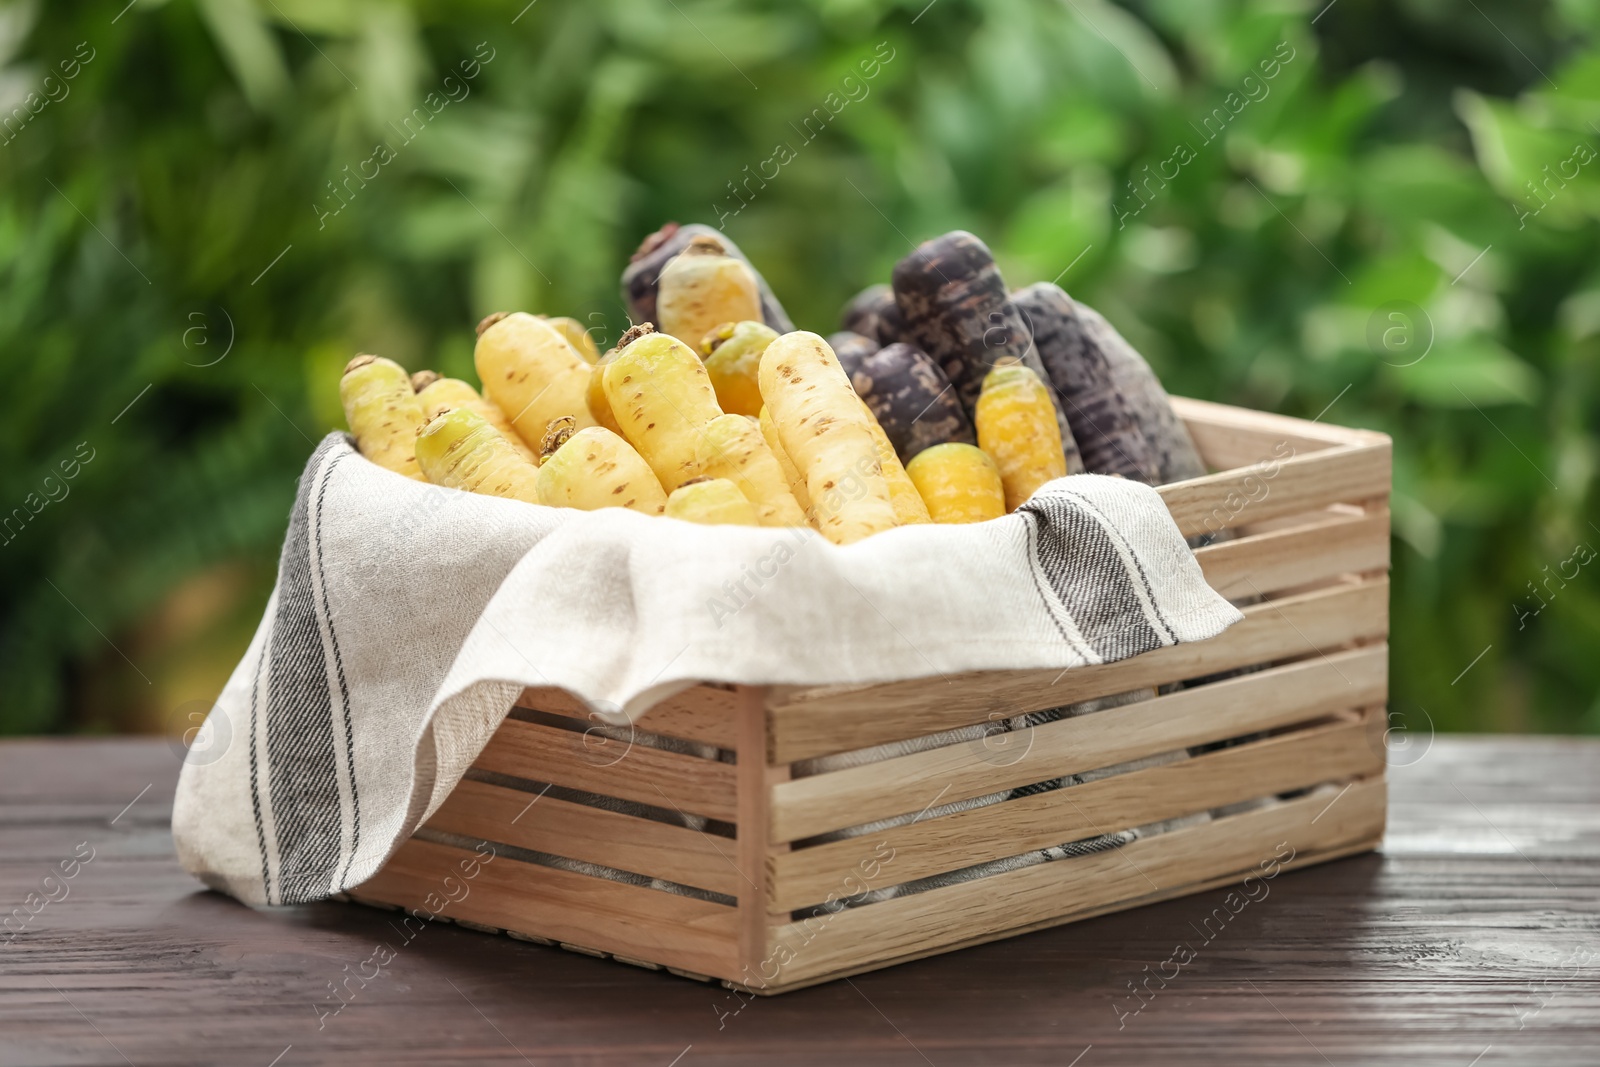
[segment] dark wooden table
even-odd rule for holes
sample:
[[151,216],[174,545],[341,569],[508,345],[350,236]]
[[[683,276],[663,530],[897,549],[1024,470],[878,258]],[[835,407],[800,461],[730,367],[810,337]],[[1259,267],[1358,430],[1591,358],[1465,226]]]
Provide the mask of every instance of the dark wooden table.
[[1147,1002],[1134,998],[1129,985],[1157,967],[1223,897],[1223,890],[1013,939],[774,998],[745,1002],[717,987],[438,923],[421,932],[340,1014],[318,1021],[332,982],[357,969],[380,942],[401,943],[386,912],[335,903],[258,913],[201,888],[176,865],[167,824],[179,760],[163,741],[25,741],[0,744],[0,898],[16,937],[0,941],[0,1064],[289,1065],[317,1063],[674,1064],[1028,1064],[1293,1063],[1447,1065],[1600,1063],[1600,740],[1439,737],[1392,769],[1391,826],[1382,852],[1282,876]]

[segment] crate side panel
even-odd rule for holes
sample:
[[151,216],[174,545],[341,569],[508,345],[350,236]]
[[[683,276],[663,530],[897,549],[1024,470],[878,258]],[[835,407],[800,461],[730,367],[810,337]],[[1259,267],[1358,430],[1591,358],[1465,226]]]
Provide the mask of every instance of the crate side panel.
[[1318,794],[1135,841],[1116,850],[1045,864],[790,924],[774,932],[774,963],[759,973],[770,985],[780,987],[846,971],[872,968],[903,957],[993,938],[1031,926],[1048,925],[1182,894],[1216,879],[1234,880],[1260,871],[1263,862],[1286,862],[1286,846],[1295,856],[1376,843],[1383,833],[1385,780],[1376,778],[1354,783],[1330,805],[1328,797]]
[[736,977],[736,911],[732,907],[496,856],[469,879],[458,873],[458,864],[475,853],[446,845],[412,839],[403,845],[376,876],[352,891],[354,898],[425,910],[429,896],[445,897],[444,880],[448,875],[467,891],[459,900],[445,906],[439,915],[723,978]]
[[924,809],[935,798],[944,805],[1054,778],[1308,720],[1340,710],[1385,702],[1387,685],[1387,647],[1377,646],[1293,663],[1031,728],[790,781],[775,788],[772,833],[775,840],[791,841]]
[[820,903],[872,860],[873,888],[899,884],[1041,849],[1314,786],[1381,774],[1385,768],[1381,734],[1371,728],[1383,715],[1377,709],[1167,764],[1142,769],[799,850],[775,858],[775,895],[780,908],[796,909]]
[[[773,982],[754,986],[738,982],[723,982],[725,986],[764,996],[778,995],[880,969],[1038,931],[1203,892],[1238,883],[1247,872],[1236,872],[1150,893],[1136,899],[1113,900],[1094,906],[1079,906],[1066,913],[1019,926],[985,932],[954,941],[938,943],[885,958],[857,963],[831,971],[777,984]],[[1371,851],[1379,844],[1381,828],[1378,836],[1353,843],[1297,852],[1293,859],[1282,864],[1280,872],[1296,870]]]

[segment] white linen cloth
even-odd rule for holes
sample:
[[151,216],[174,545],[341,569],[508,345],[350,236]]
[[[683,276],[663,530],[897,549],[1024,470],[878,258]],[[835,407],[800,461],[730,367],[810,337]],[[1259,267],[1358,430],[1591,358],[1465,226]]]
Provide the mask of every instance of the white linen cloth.
[[527,686],[556,686],[582,699],[606,722],[626,725],[662,699],[699,682],[812,685],[868,683],[983,669],[1066,668],[1121,659],[1161,646],[1213,637],[1242,616],[1210,589],[1158,495],[1146,485],[1083,474],[1052,482],[1015,514],[977,525],[900,527],[849,546],[834,546],[814,531],[695,525],[616,508],[593,512],[548,508],[426,485],[383,469],[360,457],[344,434],[330,434],[309,459],[290,518],[277,584],[257,633],[188,753],[177,794],[172,826],[180,859],[204,883],[253,905],[306,903],[362,883],[443,802]]

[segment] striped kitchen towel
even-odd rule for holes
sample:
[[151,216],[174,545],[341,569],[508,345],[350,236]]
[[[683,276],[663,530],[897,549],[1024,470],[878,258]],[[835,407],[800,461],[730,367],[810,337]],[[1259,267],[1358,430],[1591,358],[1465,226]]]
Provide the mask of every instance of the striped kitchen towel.
[[1073,667],[1115,661],[1166,645],[1210,639],[1241,616],[1210,589],[1155,490],[1130,481],[1082,474],[1050,483],[1014,515],[972,526],[903,526],[841,548],[809,530],[699,526],[618,509],[588,512],[540,507],[428,485],[374,466],[336,433],[323,441],[307,464],[290,518],[276,586],[256,635],[187,754],[174,810],[173,831],[181,861],[204,883],[255,905],[314,901],[363,882],[449,795],[526,686],[557,686],[583,700],[601,721],[627,725],[658,701],[699,682],[804,685],[872,683],[972,670]]

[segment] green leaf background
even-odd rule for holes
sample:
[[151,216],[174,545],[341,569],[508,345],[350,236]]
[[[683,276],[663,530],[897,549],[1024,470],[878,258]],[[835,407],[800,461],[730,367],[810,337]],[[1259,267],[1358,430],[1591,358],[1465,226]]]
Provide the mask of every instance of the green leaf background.
[[[503,307],[576,316],[613,340],[625,325],[616,276],[638,239],[666,219],[724,221],[804,327],[829,331],[842,302],[928,235],[963,226],[991,241],[1012,284],[1052,278],[1105,312],[1149,357],[1173,392],[1381,430],[1396,438],[1392,710],[1440,729],[1600,732],[1600,568],[1564,563],[1600,539],[1593,489],[1600,424],[1600,160],[1574,161],[1600,148],[1600,9],[1580,0],[1399,0],[1140,0],[806,0],[539,0],[531,4],[291,0],[115,0],[85,5],[0,5],[0,375],[10,388],[0,434],[0,604],[0,731],[169,730],[220,688],[264,607],[296,478],[313,441],[340,422],[336,376],[357,350],[470,377],[473,322]],[[1174,179],[1133,192],[1182,145],[1193,153]],[[371,181],[348,180],[381,142],[395,155]],[[819,134],[804,124],[832,94],[849,101]],[[782,144],[794,153],[775,178],[751,178]]]

